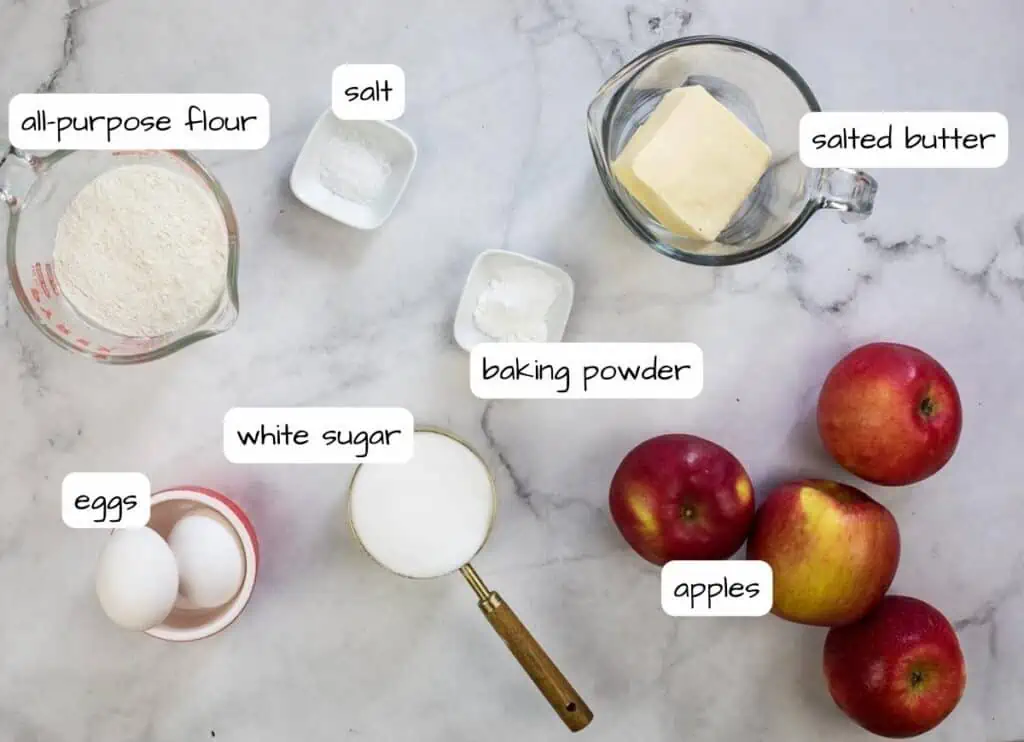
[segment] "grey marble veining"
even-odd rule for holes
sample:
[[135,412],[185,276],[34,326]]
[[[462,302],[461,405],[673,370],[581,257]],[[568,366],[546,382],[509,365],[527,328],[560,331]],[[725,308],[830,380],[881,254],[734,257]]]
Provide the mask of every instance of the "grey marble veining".
[[[0,0],[0,99],[21,92],[261,92],[273,105],[273,138],[265,150],[204,156],[231,195],[242,225],[241,319],[233,330],[154,365],[112,369],[74,361],[33,330],[11,297],[0,300],[0,739],[4,742],[183,742],[187,741],[552,739],[566,733],[478,614],[471,593],[457,578],[414,584],[383,574],[356,550],[342,523],[347,467],[236,467],[223,460],[220,437],[223,412],[244,405],[403,405],[423,420],[452,427],[479,446],[498,474],[501,497],[498,527],[476,566],[517,610],[597,713],[590,739],[786,742],[871,739],[834,710],[820,676],[822,633],[773,620],[673,621],[658,606],[658,573],[628,551],[607,518],[607,481],[624,452],[648,435],[681,429],[717,440],[742,458],[762,493],[775,481],[801,475],[841,476],[820,451],[809,418],[823,374],[846,349],[879,337],[920,345],[946,363],[965,399],[966,428],[958,454],[944,472],[916,487],[876,493],[899,519],[905,549],[895,589],[930,601],[955,620],[969,663],[968,693],[952,718],[925,739],[943,742],[1012,742],[1024,738],[1024,628],[1024,499],[1020,490],[1024,363],[1024,161],[1013,142],[1009,163],[998,171],[881,171],[876,214],[856,227],[821,214],[784,250],[740,268],[713,270],[675,264],[636,243],[604,202],[583,131],[586,105],[601,82],[638,51],[679,34],[718,33],[746,38],[782,54],[805,76],[826,108],[860,110],[998,110],[1008,115],[1014,143],[1024,116],[1024,5],[1015,0],[822,2],[553,0],[265,1]],[[251,510],[262,539],[266,565],[248,612],[229,632],[195,645],[173,646],[118,631],[101,616],[91,589],[102,534],[66,530],[59,517],[59,480],[78,469],[145,470],[157,487],[192,481],[232,492]],[[707,370],[704,393],[690,402],[481,402],[469,394],[466,358],[450,336],[458,293],[474,256],[495,246],[537,255],[566,267],[578,284],[568,340],[686,340],[703,346]],[[357,234],[311,212],[289,195],[286,176],[307,132],[329,101],[330,71],[345,61],[399,63],[408,73],[409,107],[402,124],[420,145],[421,161],[399,210],[377,234]]]

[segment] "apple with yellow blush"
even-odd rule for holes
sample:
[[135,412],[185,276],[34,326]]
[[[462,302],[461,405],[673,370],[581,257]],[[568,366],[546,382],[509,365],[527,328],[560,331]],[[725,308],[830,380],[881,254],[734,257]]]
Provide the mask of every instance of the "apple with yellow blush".
[[609,500],[611,516],[619,531],[635,552],[648,561],[659,566],[673,560],[720,560],[729,558],[741,548],[751,527],[756,510],[753,486],[745,469],[732,453],[715,443],[696,436],[684,434],[665,434],[645,441],[630,451],[621,462],[611,482]]
[[893,582],[900,558],[900,536],[896,520],[889,510],[857,488],[829,480],[802,480],[781,485],[772,492],[758,510],[747,546],[747,558],[766,561],[773,569],[774,591],[773,613],[782,618],[801,624],[830,627],[846,625],[859,620],[879,604]]

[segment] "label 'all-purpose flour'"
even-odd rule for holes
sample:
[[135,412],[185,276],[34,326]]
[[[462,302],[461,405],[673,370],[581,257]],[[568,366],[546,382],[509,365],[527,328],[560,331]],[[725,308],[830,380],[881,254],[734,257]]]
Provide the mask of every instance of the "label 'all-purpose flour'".
[[221,209],[209,193],[191,179],[162,167],[150,165],[129,165],[108,171],[87,184],[73,199],[58,223],[54,249],[55,276],[66,299],[91,323],[113,332],[132,337],[156,337],[191,327],[210,311],[224,291],[228,257],[228,236]]

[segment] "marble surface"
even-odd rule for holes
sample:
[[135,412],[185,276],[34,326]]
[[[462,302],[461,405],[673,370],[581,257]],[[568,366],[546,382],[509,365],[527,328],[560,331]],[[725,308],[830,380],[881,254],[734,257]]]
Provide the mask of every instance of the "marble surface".
[[[717,33],[743,37],[772,48],[801,70],[827,108],[999,110],[1009,116],[1012,139],[1024,133],[1024,4],[1015,0],[818,2],[741,0],[393,0],[389,2],[230,0],[0,0],[0,99],[21,92],[261,92],[272,102],[273,138],[264,151],[206,156],[239,211],[243,235],[240,322],[229,332],[156,364],[116,369],[77,361],[33,331],[11,295],[0,306],[0,740],[7,742],[183,742],[187,741],[556,739],[566,733],[487,626],[459,578],[412,584],[382,572],[359,553],[342,523],[347,466],[244,467],[227,464],[221,452],[221,420],[228,407],[251,405],[403,405],[421,420],[451,427],[477,444],[498,473],[501,501],[497,529],[476,566],[517,610],[597,713],[590,740],[856,741],[871,738],[834,710],[819,675],[823,632],[765,619],[673,620],[659,610],[658,573],[626,550],[607,516],[607,483],[621,455],[644,437],[674,429],[705,435],[737,452],[763,493],[775,480],[804,474],[842,476],[824,457],[807,421],[823,374],[847,348],[878,337],[920,345],[943,361],[961,386],[967,423],[959,453],[945,471],[918,487],[876,493],[897,514],[905,545],[895,589],[930,601],[956,621],[971,676],[961,707],[928,741],[1009,742],[1024,739],[1024,562],[1020,438],[1024,430],[1024,350],[1024,159],[1014,143],[1008,165],[996,171],[884,171],[874,218],[858,227],[821,214],[783,251],[737,269],[713,270],[676,264],[639,245],[617,221],[600,191],[584,133],[584,109],[598,85],[632,54],[681,34]],[[68,471],[145,470],[157,487],[191,481],[231,492],[251,511],[263,540],[265,568],[244,619],[215,639],[179,647],[119,631],[101,616],[92,591],[93,567],[105,536],[61,525],[58,484]],[[480,402],[469,393],[466,356],[453,343],[451,325],[461,283],[479,251],[502,246],[564,265],[577,281],[577,301],[567,340],[695,341],[705,350],[706,385],[698,400],[676,402]],[[409,107],[402,124],[420,144],[421,161],[403,202],[384,230],[366,235],[340,227],[294,201],[286,177],[310,125],[328,104],[330,71],[346,61],[398,63],[408,72]]]

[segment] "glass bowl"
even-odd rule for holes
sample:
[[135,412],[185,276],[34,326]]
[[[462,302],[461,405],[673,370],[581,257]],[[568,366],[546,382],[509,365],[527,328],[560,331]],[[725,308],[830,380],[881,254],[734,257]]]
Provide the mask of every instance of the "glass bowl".
[[[798,136],[800,120],[805,114],[822,110],[809,86],[790,64],[771,52],[741,40],[714,36],[693,36],[670,41],[653,48],[626,64],[601,87],[588,110],[588,134],[597,169],[613,207],[633,233],[655,250],[678,261],[709,266],[721,266],[742,263],[770,253],[789,241],[818,210],[838,210],[846,221],[859,221],[871,214],[878,183],[867,173],[845,169],[812,169],[803,165],[799,156]],[[657,221],[612,174],[611,164],[668,91],[686,85],[700,85],[725,106],[773,150],[768,170],[715,242],[702,242],[676,235]]]

